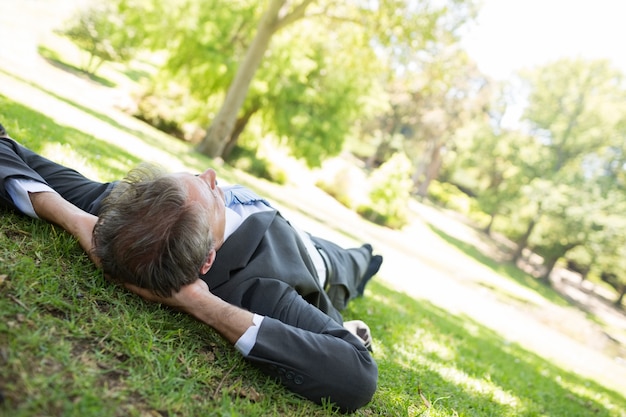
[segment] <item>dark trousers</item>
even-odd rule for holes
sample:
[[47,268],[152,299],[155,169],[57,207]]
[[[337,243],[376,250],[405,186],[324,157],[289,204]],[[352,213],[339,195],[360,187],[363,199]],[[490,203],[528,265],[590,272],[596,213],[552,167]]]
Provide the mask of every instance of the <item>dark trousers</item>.
[[343,310],[351,299],[355,298],[358,294],[357,287],[366,271],[371,258],[370,252],[363,248],[344,249],[334,243],[318,237],[311,236],[311,238],[317,248],[323,251],[322,257],[324,258],[327,270],[326,291],[334,307],[339,311]]

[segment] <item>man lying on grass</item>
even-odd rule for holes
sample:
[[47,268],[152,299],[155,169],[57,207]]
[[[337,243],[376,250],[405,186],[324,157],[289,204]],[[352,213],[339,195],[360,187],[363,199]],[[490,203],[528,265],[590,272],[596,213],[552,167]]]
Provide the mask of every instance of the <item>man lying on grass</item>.
[[0,125],[0,199],[22,212],[57,224],[76,237],[83,248],[108,277],[148,300],[162,303],[187,313],[215,329],[251,362],[295,392],[317,403],[327,399],[343,411],[352,411],[368,403],[377,388],[377,365],[370,355],[371,339],[368,327],[361,320],[343,323],[340,312],[352,298],[362,295],[366,284],[379,269],[383,257],[372,254],[372,247],[366,244],[359,248],[343,249],[335,244],[295,229],[265,200],[242,186],[218,187],[215,170],[210,169],[199,175],[184,173],[169,174],[151,166],[142,166],[130,172],[124,181],[101,183],[89,180],[76,171],[57,164],[25,148],[10,138]]

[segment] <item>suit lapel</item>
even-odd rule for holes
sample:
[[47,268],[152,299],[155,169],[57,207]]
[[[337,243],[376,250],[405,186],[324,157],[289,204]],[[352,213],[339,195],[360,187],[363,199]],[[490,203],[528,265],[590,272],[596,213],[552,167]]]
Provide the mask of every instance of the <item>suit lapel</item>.
[[217,253],[216,259],[211,268],[202,278],[209,284],[209,288],[217,287],[230,278],[230,271],[243,268],[249,263],[250,259],[260,243],[265,233],[277,214],[276,210],[270,210],[250,215],[240,226],[224,243]]

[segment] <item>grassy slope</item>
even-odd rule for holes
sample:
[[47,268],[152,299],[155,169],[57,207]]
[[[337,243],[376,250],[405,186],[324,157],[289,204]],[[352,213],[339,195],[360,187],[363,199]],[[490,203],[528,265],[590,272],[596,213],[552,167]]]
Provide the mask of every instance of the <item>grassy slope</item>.
[[[92,267],[73,239],[54,226],[1,210],[0,233],[0,389],[4,396],[0,415],[23,416],[229,415],[258,416],[270,415],[309,416],[333,415],[331,409],[302,401],[262,375],[244,361],[214,333],[185,316],[142,301],[104,281],[100,273]],[[414,300],[374,281],[363,299],[357,300],[346,313],[346,318],[367,318],[375,336],[375,355],[380,367],[379,389],[373,402],[356,415],[503,416],[625,416],[626,399],[615,392],[558,367],[506,340],[487,328],[463,316],[455,316],[427,302]],[[117,178],[141,158],[87,133],[60,125],[43,115],[0,96],[0,117],[8,129],[29,147],[76,166],[86,167],[104,179]],[[185,157],[185,164],[201,165],[206,159],[187,153],[171,157]],[[146,139],[165,150],[174,145],[157,136]],[[235,179],[237,173],[224,169],[221,174]]]

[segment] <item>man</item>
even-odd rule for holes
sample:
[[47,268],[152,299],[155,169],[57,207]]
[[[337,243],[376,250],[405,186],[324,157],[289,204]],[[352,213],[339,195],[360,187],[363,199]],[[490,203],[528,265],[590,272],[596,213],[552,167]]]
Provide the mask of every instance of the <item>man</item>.
[[344,411],[351,411],[369,402],[376,388],[377,366],[368,351],[369,329],[360,321],[343,324],[339,311],[351,299],[362,294],[365,284],[378,271],[383,257],[371,255],[371,246],[345,250],[330,242],[309,235],[294,228],[264,200],[242,187],[218,187],[215,171],[209,169],[200,175],[163,173],[150,167],[141,167],[123,181],[104,184],[88,180],[77,172],[54,163],[23,147],[0,131],[0,196],[3,201],[27,214],[56,223],[75,236],[94,262],[102,267],[106,275],[147,299],[185,311],[216,330],[262,371],[278,379],[288,388],[317,403],[327,399]]

